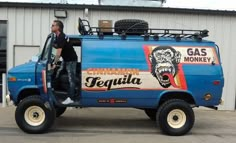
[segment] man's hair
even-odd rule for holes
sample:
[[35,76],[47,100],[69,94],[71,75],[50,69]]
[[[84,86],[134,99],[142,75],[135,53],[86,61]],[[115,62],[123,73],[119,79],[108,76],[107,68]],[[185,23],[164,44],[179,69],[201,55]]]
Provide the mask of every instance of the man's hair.
[[62,32],[63,32],[64,27],[63,22],[62,22],[59,20],[54,20],[54,22],[55,22],[58,27],[59,25],[59,31]]

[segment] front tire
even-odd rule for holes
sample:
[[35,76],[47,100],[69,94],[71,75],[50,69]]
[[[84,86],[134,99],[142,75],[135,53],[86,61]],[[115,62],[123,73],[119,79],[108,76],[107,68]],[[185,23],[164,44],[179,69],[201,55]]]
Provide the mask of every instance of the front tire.
[[166,102],[162,104],[157,113],[157,125],[158,123],[163,133],[168,135],[175,136],[179,136],[184,135],[190,131],[194,124],[195,119],[193,110],[192,109],[189,105],[189,104],[182,100],[176,99],[171,99],[173,100],[166,101]]
[[51,107],[49,103],[43,101],[40,96],[31,96],[22,100],[17,107],[15,113],[15,118],[16,122],[20,129],[27,133],[34,134],[43,133],[47,131],[53,125],[55,118],[55,111],[54,107]]

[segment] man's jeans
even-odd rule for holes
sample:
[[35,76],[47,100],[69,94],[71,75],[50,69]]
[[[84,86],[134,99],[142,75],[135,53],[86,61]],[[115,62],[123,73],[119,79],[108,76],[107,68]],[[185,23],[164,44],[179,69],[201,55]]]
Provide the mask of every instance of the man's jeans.
[[68,75],[69,85],[68,95],[73,101],[75,97],[75,90],[76,74],[76,69],[77,61],[64,62],[64,60],[61,64],[60,68],[58,70],[56,75],[56,79],[58,79],[61,71],[65,68],[63,67],[66,67],[66,70]]

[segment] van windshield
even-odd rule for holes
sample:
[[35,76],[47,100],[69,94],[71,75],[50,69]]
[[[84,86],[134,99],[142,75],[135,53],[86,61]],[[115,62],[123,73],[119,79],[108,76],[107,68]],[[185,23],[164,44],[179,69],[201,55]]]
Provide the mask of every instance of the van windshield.
[[41,61],[42,60],[48,60],[48,55],[50,50],[50,46],[52,37],[51,36],[49,37],[48,38],[45,44],[44,49],[42,53]]

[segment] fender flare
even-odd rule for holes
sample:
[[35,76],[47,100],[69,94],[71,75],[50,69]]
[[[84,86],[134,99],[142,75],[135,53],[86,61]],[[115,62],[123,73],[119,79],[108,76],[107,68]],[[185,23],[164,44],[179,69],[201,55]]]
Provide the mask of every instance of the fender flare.
[[[157,100],[157,106],[161,106],[159,105],[163,103],[160,102],[164,102],[162,101],[164,97],[165,98],[166,95],[168,99],[180,99],[187,101],[188,99],[190,102],[194,102],[190,104],[196,104],[196,100],[192,93],[192,92],[184,90],[174,90],[172,91],[164,91],[162,92]],[[172,96],[173,94],[173,98],[167,96]],[[185,97],[191,97],[189,98],[183,98]],[[178,95],[180,95],[179,98],[178,97]]]

